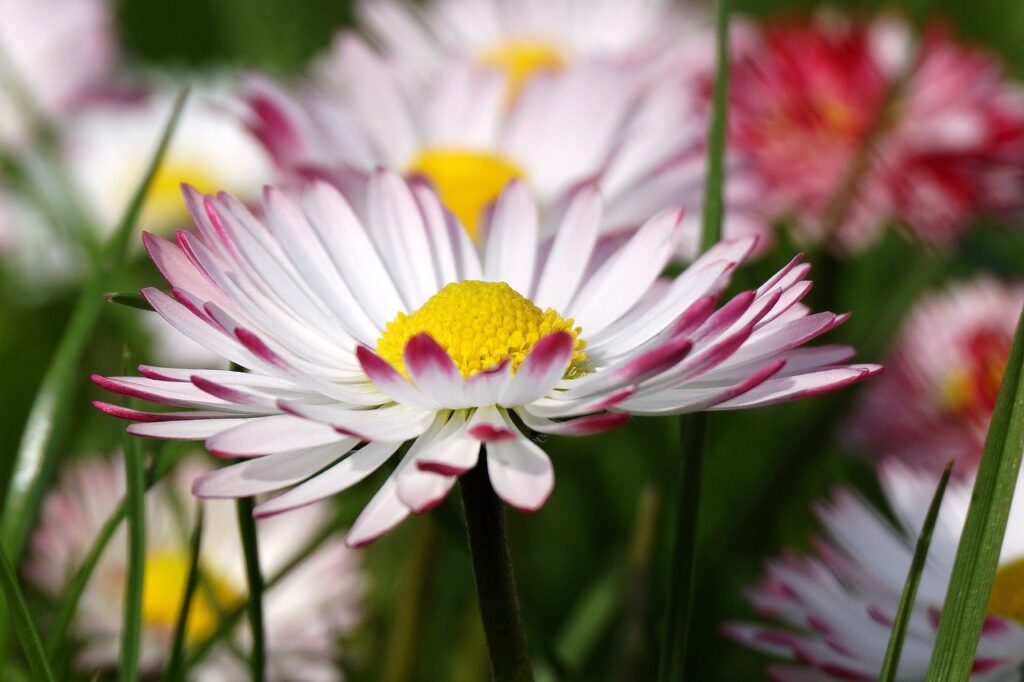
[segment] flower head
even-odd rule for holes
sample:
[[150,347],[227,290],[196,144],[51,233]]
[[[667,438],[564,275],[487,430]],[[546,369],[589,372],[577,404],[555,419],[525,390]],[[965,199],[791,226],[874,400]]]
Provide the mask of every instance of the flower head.
[[512,183],[499,198],[491,217],[486,253],[479,258],[467,235],[426,186],[381,169],[370,177],[363,214],[327,183],[313,184],[293,199],[272,188],[265,192],[262,221],[228,195],[204,198],[191,189],[185,193],[199,233],[179,233],[177,245],[148,236],[149,252],[172,286],[172,297],[152,288],[143,292],[158,313],[185,334],[247,369],[249,373],[142,367],[143,377],[95,378],[106,389],[195,411],[146,413],[99,403],[100,409],[138,422],[128,429],[141,437],[203,439],[213,454],[250,459],[198,479],[193,490],[203,497],[247,496],[296,486],[256,508],[260,517],[282,512],[334,494],[364,479],[409,441],[412,446],[351,529],[349,543],[365,544],[408,516],[437,505],[462,473],[476,465],[484,443],[491,483],[498,495],[515,508],[534,511],[544,503],[554,485],[551,461],[529,434],[587,435],[620,425],[632,414],[674,414],[707,409],[735,409],[786,401],[860,380],[878,371],[874,365],[844,365],[852,350],[846,347],[798,348],[847,319],[832,313],[811,314],[799,301],[808,290],[807,268],[795,259],[756,291],[742,292],[715,309],[731,272],[752,250],[753,239],[720,243],[673,280],[657,278],[677,248],[680,212],[672,209],[653,217],[619,248],[597,247],[602,199],[592,187],[578,192],[553,240],[539,241],[539,209],[522,183]]
[[[1020,210],[1024,204],[1021,164],[1024,159],[1024,92],[1006,81],[992,59],[976,49],[959,46],[940,27],[932,26],[923,37],[917,62],[894,101],[888,94],[911,58],[909,30],[891,19],[867,23],[823,16],[809,23],[785,23],[768,27],[746,47],[732,69],[731,143],[749,159],[765,186],[768,210],[777,217],[793,219],[806,239],[834,239],[844,249],[860,249],[872,241],[888,221],[901,221],[921,239],[940,244],[949,242],[979,215]],[[863,163],[862,176],[856,187],[846,187],[857,163]]]
[[[623,233],[634,229],[656,212],[681,203],[687,210],[683,256],[696,254],[706,161],[707,105],[698,89],[668,78],[657,88],[638,87],[630,70],[590,62],[533,77],[510,102],[504,74],[455,58],[446,60],[438,77],[423,81],[412,78],[400,65],[373,51],[357,37],[345,33],[317,73],[318,87],[295,99],[264,79],[251,79],[244,93],[249,109],[246,122],[289,178],[296,174],[330,180],[343,189],[361,186],[375,167],[384,166],[429,182],[479,245],[487,240],[482,228],[497,196],[510,180],[521,180],[544,209],[543,234],[552,235],[576,192],[597,181],[608,205],[601,222],[604,233]],[[755,209],[756,190],[739,160],[729,157],[725,234],[733,238],[770,232]]]
[[[514,0],[432,0],[420,8],[391,0],[373,0],[360,4],[360,13],[368,29],[407,71],[422,79],[436,78],[445,68],[445,60],[454,55],[484,67],[502,71],[506,76],[510,92],[517,93],[534,75],[566,69],[582,62],[613,64],[631,68],[639,81],[644,73],[653,76],[670,68],[695,67],[694,59],[684,59],[680,53],[680,42],[690,45],[685,55],[698,58],[709,53],[711,34],[704,26],[703,17],[694,7],[684,11],[665,0],[548,0],[541,2],[521,2]],[[705,50],[695,49],[694,42]]]
[[[795,664],[770,668],[774,680],[875,680],[879,672],[917,540],[939,477],[890,460],[879,469],[882,486],[897,523],[893,525],[858,496],[846,490],[837,491],[831,503],[819,506],[817,512],[827,537],[816,542],[814,557],[787,556],[768,562],[764,579],[747,593],[759,615],[780,625],[735,623],[725,626],[726,635],[746,645]],[[944,497],[906,635],[897,680],[924,680],[972,491],[973,480],[952,482]],[[1024,604],[1020,598],[1024,577],[1024,505],[1012,507],[993,590],[974,665],[974,679],[989,679],[1019,668],[1024,659]],[[1024,484],[1018,481],[1015,500],[1024,495]]]
[[[116,46],[112,30],[110,4],[105,0],[4,0],[0,5],[0,43],[5,69],[9,68],[26,95],[43,116],[56,120],[65,118],[88,97],[91,90],[98,88],[107,77],[115,60]],[[25,119],[23,104],[6,80],[0,94],[0,147],[20,147],[26,143],[32,122]]]
[[[334,664],[334,640],[358,625],[364,580],[355,555],[338,540],[328,540],[308,560],[265,593],[264,600],[271,680],[339,679]],[[179,464],[171,478],[147,493],[145,575],[143,584],[141,668],[148,673],[159,673],[167,663],[191,560],[188,537],[194,521],[194,505],[187,499],[190,479],[209,471],[208,465],[195,456]],[[23,575],[46,595],[59,596],[88,554],[95,538],[125,493],[123,465],[113,460],[93,459],[70,464],[62,471],[58,487],[47,496]],[[246,595],[247,585],[233,503],[206,502],[200,561],[202,587],[195,592],[185,630],[186,646],[198,645],[214,634],[220,612],[235,609]],[[74,663],[83,672],[117,668],[127,560],[123,525],[105,550],[85,590],[71,630],[83,646]],[[329,520],[324,506],[311,506],[292,516],[260,522],[258,529],[263,575],[272,575],[308,543]],[[214,649],[195,670],[200,679],[236,679],[245,675],[243,662],[236,661],[226,646]],[[242,626],[229,638],[242,646],[248,631]]]
[[851,441],[865,451],[899,459],[939,471],[951,458],[959,461],[958,474],[971,471],[980,457],[1013,338],[1015,324],[1024,303],[1024,285],[1004,284],[986,276],[972,282],[956,284],[919,302],[897,338],[890,360],[890,372],[864,394],[851,423]]

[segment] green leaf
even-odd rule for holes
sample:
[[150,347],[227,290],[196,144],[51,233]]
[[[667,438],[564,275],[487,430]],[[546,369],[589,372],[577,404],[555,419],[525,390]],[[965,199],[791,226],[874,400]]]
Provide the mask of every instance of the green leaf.
[[944,469],[928,510],[920,533],[896,614],[879,678],[880,682],[895,682],[907,628],[913,608],[921,576],[928,553],[934,528],[954,463],[950,461]]
[[1024,380],[1021,375],[1024,364],[1024,314],[1019,321],[978,469],[971,500],[961,537],[926,679],[930,682],[967,679],[970,675],[981,630],[985,617],[1024,449]]
[[264,588],[262,574],[260,568],[256,524],[253,516],[254,498],[241,498],[236,501],[240,536],[242,542],[249,593],[247,607],[252,638],[252,648],[250,654],[250,664],[251,680],[262,682],[265,676],[265,632],[263,614],[262,597]]
[[33,622],[18,584],[16,573],[5,551],[0,547],[0,578],[9,609],[14,618],[15,630],[29,663],[34,679],[43,680],[51,682],[55,679],[47,661],[39,634]]
[[723,208],[724,156],[726,137],[728,106],[729,38],[729,0],[719,0],[717,15],[717,60],[712,103],[712,118],[708,143],[708,168],[706,180],[702,220],[701,251],[705,251],[720,240]]
[[103,297],[107,302],[126,306],[147,311],[153,311],[152,307],[144,297],[138,294],[129,292],[108,292],[103,294]]
[[190,561],[185,588],[175,626],[174,637],[165,678],[172,682],[184,679],[183,672],[183,658],[185,638],[188,616],[200,575],[200,555],[204,517],[203,505],[198,503],[195,522],[190,541]]

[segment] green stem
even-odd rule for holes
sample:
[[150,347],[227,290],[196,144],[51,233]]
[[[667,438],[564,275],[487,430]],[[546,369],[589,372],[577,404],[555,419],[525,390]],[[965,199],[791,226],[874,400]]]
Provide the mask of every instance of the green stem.
[[726,139],[728,107],[729,67],[729,0],[719,0],[716,27],[717,64],[712,99],[712,117],[708,141],[708,167],[703,208],[700,250],[704,252],[720,240],[723,205],[724,162]]
[[166,679],[172,682],[183,679],[183,653],[188,619],[192,601],[200,578],[200,556],[204,517],[203,506],[198,503],[195,523],[190,540],[190,562],[184,591],[175,626],[174,637],[167,669]]
[[126,682],[136,682],[139,678],[138,665],[141,647],[143,589],[145,577],[145,470],[141,446],[138,440],[127,435],[124,455],[127,487],[126,500],[126,509],[128,529],[128,559],[125,592],[120,661],[120,679]]
[[250,654],[250,669],[252,682],[262,682],[265,678],[265,632],[262,607],[263,581],[260,567],[256,526],[253,514],[254,502],[253,498],[239,498],[237,502],[237,512],[245,562],[246,572],[249,588],[248,612],[252,639],[252,648]]
[[480,463],[460,478],[460,483],[469,545],[476,583],[480,611],[487,642],[493,676],[496,682],[532,682],[533,675],[507,540],[503,504],[491,487],[485,458],[481,457]]
[[701,482],[708,419],[706,413],[695,413],[681,421],[681,451],[679,475],[675,497],[676,513],[672,523],[673,550],[668,577],[667,608],[660,650],[658,679],[662,682],[676,682],[683,679],[686,661],[694,588],[695,563]]

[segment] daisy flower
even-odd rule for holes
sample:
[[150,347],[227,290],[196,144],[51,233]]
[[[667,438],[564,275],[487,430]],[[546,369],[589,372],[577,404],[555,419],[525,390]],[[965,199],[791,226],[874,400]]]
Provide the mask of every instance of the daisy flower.
[[305,505],[357,484],[410,442],[398,465],[356,521],[346,539],[355,546],[369,542],[408,516],[439,504],[461,473],[477,465],[484,443],[490,480],[497,494],[515,508],[530,511],[542,506],[554,485],[552,464],[530,434],[586,435],[619,426],[633,414],[673,414],[710,409],[737,409],[780,402],[825,391],[875,374],[877,366],[842,364],[852,355],[849,347],[798,348],[847,319],[832,313],[811,314],[799,301],[808,290],[807,267],[794,260],[757,290],[741,293],[715,309],[730,273],[751,251],[754,239],[722,242],[675,279],[657,279],[676,249],[680,212],[670,209],[651,219],[618,249],[596,249],[602,199],[593,187],[579,191],[552,243],[539,243],[539,209],[522,183],[511,183],[494,207],[486,253],[481,260],[464,230],[426,186],[381,169],[370,176],[362,213],[329,184],[315,183],[294,199],[268,187],[259,219],[229,195],[204,198],[189,188],[185,196],[199,231],[179,233],[177,244],[147,235],[149,252],[173,288],[170,296],[152,288],[143,292],[156,311],[180,331],[246,369],[249,373],[142,367],[142,377],[94,377],[107,390],[190,410],[149,413],[98,403],[99,409],[135,421],[128,431],[148,438],[203,439],[212,454],[248,459],[196,480],[193,492],[202,497],[250,496],[294,487],[256,507],[261,518]]
[[970,282],[956,284],[919,302],[899,334],[889,360],[890,372],[864,394],[851,422],[851,442],[867,451],[940,471],[951,458],[960,461],[959,473],[973,469],[980,456],[1012,343],[1016,320],[1024,303],[1024,285],[1003,283],[986,276]]
[[[352,630],[361,621],[361,598],[366,582],[355,555],[338,539],[328,541],[264,596],[269,680],[340,680],[334,658],[336,639]],[[170,478],[147,493],[145,579],[143,584],[141,670],[146,674],[158,674],[167,663],[191,558],[189,535],[194,522],[195,505],[189,498],[189,481],[210,469],[201,458],[193,457],[180,462]],[[88,459],[65,466],[56,488],[48,493],[22,574],[47,596],[59,597],[90,550],[94,539],[125,493],[124,468],[117,460]],[[218,628],[218,612],[234,609],[245,597],[248,590],[234,504],[220,501],[204,503],[205,518],[200,557],[202,582],[193,599],[186,627],[186,646],[202,643]],[[73,665],[84,674],[117,668],[127,565],[126,530],[123,524],[108,546],[83,594],[70,632],[82,645]],[[257,529],[263,575],[271,576],[311,540],[329,520],[328,508],[316,504],[295,515],[261,522]],[[218,645],[192,670],[195,680],[242,679],[247,663],[235,660],[230,648],[248,650],[248,629],[242,624],[224,645]]]
[[[768,669],[773,679],[784,681],[875,680],[882,665],[892,625],[919,534],[938,481],[938,476],[891,460],[880,467],[881,485],[896,520],[894,524],[849,490],[838,490],[831,503],[820,505],[816,511],[826,536],[816,542],[813,557],[787,556],[768,562],[764,579],[747,593],[750,601],[761,616],[780,625],[735,623],[725,626],[727,636],[769,655],[796,662]],[[950,482],[942,503],[907,632],[897,677],[901,681],[924,680],[972,491],[973,481]],[[972,680],[1018,679],[1024,652],[1024,505],[1015,504],[1011,511],[988,611],[976,656]],[[1014,499],[1019,502],[1024,492],[1019,480]]]
[[772,216],[793,220],[805,240],[833,239],[846,250],[859,250],[871,243],[888,221],[900,221],[923,240],[938,244],[949,243],[978,215],[1019,211],[1024,202],[1024,95],[1017,85],[1007,82],[993,59],[979,50],[957,45],[941,27],[933,26],[923,36],[917,65],[898,100],[890,106],[872,144],[867,169],[847,211],[835,216],[840,192],[855,160],[862,152],[891,86],[910,59],[909,29],[892,19],[867,23],[824,15],[806,23],[784,23],[764,28],[759,37],[751,36],[733,68],[730,117],[731,144],[748,158],[766,187],[765,201]]
[[432,0],[421,7],[394,0],[366,0],[359,5],[362,21],[386,51],[418,78],[429,79],[444,71],[446,58],[455,54],[486,68],[498,69],[506,75],[510,91],[518,92],[531,77],[540,73],[558,71],[580,62],[610,63],[652,75],[671,67],[698,69],[697,65],[710,66],[714,33],[708,30],[703,13],[692,7],[684,11],[667,0],[526,0]]
[[[90,91],[100,85],[108,75],[115,60],[116,47],[111,25],[110,5],[104,0],[0,0],[0,78],[13,77],[42,115],[54,120],[62,119],[78,106]],[[6,83],[0,90],[0,147],[19,147],[25,144],[33,123],[24,119],[23,103],[18,102],[13,89]]]
[[[577,190],[598,181],[607,204],[601,229],[608,234],[630,231],[658,211],[678,204],[687,207],[683,256],[696,254],[704,183],[708,113],[706,97],[698,88],[675,83],[641,92],[630,70],[589,63],[532,78],[513,101],[508,101],[505,75],[455,58],[446,61],[443,75],[426,82],[410,79],[407,72],[351,34],[343,34],[317,75],[318,87],[293,98],[266,80],[251,79],[243,94],[248,104],[247,125],[267,148],[285,174],[328,178],[343,188],[363,185],[374,168],[382,166],[428,180],[478,244],[485,240],[481,229],[497,195],[513,179],[524,181],[544,210],[544,234],[552,234]],[[771,233],[759,214],[757,188],[738,157],[729,156],[725,232],[731,238]]]

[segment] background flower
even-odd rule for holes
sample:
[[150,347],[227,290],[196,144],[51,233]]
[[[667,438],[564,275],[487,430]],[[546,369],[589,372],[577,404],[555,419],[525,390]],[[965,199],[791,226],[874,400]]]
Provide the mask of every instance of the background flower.
[[910,314],[891,351],[887,374],[862,396],[857,412],[853,415],[849,437],[854,444],[874,456],[899,458],[913,465],[940,471],[950,459],[958,460],[957,474],[970,475],[980,456],[1009,352],[1017,319],[1024,304],[1024,287],[1017,283],[1002,283],[988,276],[970,282],[958,283],[922,299]]
[[[351,631],[361,620],[360,600],[366,583],[356,555],[336,540],[326,543],[296,571],[266,593],[265,606],[270,680],[329,680],[341,678],[335,660],[335,639]],[[192,478],[210,469],[203,460],[193,457],[179,464],[171,479],[147,493],[145,580],[143,590],[142,670],[157,675],[166,665],[190,561],[189,534],[195,523],[195,505],[188,491]],[[124,466],[119,461],[95,458],[66,466],[56,489],[50,493],[43,507],[43,520],[33,538],[31,555],[23,568],[23,575],[48,596],[59,596],[92,547],[93,541],[125,493]],[[186,627],[186,646],[196,646],[212,635],[217,626],[218,610],[230,611],[246,596],[247,585],[234,503],[206,502],[200,562],[205,587],[197,588]],[[84,593],[71,630],[83,646],[76,658],[76,667],[86,674],[117,668],[127,564],[126,531],[123,524],[109,543]],[[261,568],[267,578],[291,559],[330,519],[324,506],[311,506],[290,517],[260,522],[258,526]],[[198,680],[237,679],[245,676],[245,662],[238,662],[225,643],[192,672]],[[232,637],[234,646],[249,649],[244,625]]]
[[[797,665],[772,667],[773,680],[875,680],[882,664],[892,624],[920,530],[938,482],[936,473],[915,471],[892,460],[879,467],[880,481],[897,523],[893,524],[850,490],[838,490],[830,502],[815,509],[827,537],[815,541],[813,557],[787,555],[767,563],[765,578],[747,594],[762,618],[778,622],[781,627],[732,623],[724,629],[734,639],[772,655],[794,661]],[[908,628],[897,680],[924,680],[961,532],[970,502],[973,480],[951,483],[945,494]],[[1014,679],[1024,658],[1024,611],[1020,607],[1019,591],[1024,571],[1024,506],[1012,508],[988,613],[980,641],[972,679]],[[1024,485],[1019,480],[1014,500],[1022,499]]]

